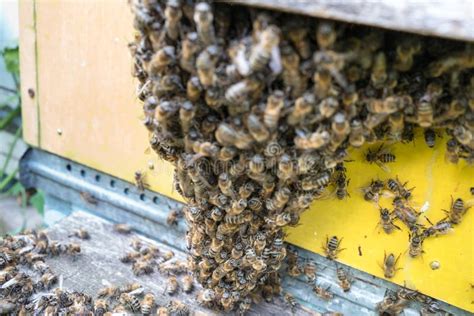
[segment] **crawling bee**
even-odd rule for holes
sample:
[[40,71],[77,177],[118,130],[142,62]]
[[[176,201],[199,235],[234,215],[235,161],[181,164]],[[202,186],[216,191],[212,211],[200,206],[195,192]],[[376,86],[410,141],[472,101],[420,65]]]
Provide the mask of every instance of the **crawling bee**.
[[339,252],[340,252],[345,249],[340,249],[339,247],[342,241],[342,237],[340,240],[337,236],[332,236],[329,240],[328,236],[326,239],[326,244],[322,247],[327,257],[328,258],[332,260],[336,259]]
[[134,313],[136,313],[140,312],[141,308],[141,305],[139,299],[134,295],[127,293],[122,293],[120,296],[119,300],[121,304],[122,304],[128,308]]
[[351,179],[346,179],[345,174],[343,173],[339,173],[339,174],[337,177],[335,182],[336,186],[336,197],[340,200],[344,199],[345,197],[350,196],[348,192],[347,193],[347,188],[349,184],[349,180]]
[[303,268],[303,272],[305,276],[308,283],[313,284],[316,280],[316,265],[313,260],[309,260],[304,264]]
[[182,302],[177,300],[171,300],[167,306],[168,311],[173,315],[188,316],[190,312],[189,307]]
[[189,293],[193,291],[194,285],[193,276],[188,274],[184,276],[182,280],[183,286],[183,290],[185,293]]
[[84,229],[81,228],[81,229],[76,230],[72,233],[74,234],[69,235],[69,237],[74,236],[84,240],[86,240],[90,239],[90,235],[88,231]]
[[200,2],[195,6],[194,11],[194,17],[193,17],[198,32],[199,38],[204,45],[210,45],[215,40],[215,36],[213,22],[214,17],[211,8],[209,4],[204,2]]
[[115,231],[121,234],[128,234],[130,233],[132,229],[131,229],[130,225],[126,224],[115,224],[113,228],[114,230]]
[[397,178],[395,179],[391,178],[387,180],[387,187],[390,191],[398,196],[403,198],[407,200],[412,196],[411,192],[414,188],[407,189],[406,186],[408,182],[402,183],[400,181],[397,176]]
[[387,256],[386,252],[384,252],[384,257],[383,264],[384,276],[387,278],[391,278],[395,276],[396,271],[403,269],[401,268],[397,268],[396,266],[401,254],[396,258],[395,257],[393,253],[391,253]]
[[408,303],[408,301],[404,299],[398,297],[395,293],[391,292],[387,292],[385,296],[382,301],[377,304],[376,308],[380,315],[398,315],[401,313]]
[[471,206],[467,206],[463,199],[459,198],[453,201],[453,199],[451,196],[451,206],[449,211],[443,210],[447,215],[447,217],[451,223],[455,224],[459,224],[461,222],[462,218],[467,211],[470,207]]
[[364,198],[367,202],[368,201],[378,202],[380,194],[381,194],[384,187],[385,186],[383,181],[379,180],[371,180],[371,181],[370,185],[362,189],[364,193]]
[[409,255],[413,258],[420,256],[423,252],[422,248],[423,242],[424,240],[423,235],[419,234],[416,232],[412,233],[409,233]]
[[198,295],[197,296],[197,300],[200,305],[202,305],[206,306],[207,305],[214,300],[216,296],[215,291],[214,291],[210,289],[207,289],[200,291]]
[[459,162],[459,145],[455,138],[452,138],[447,141],[446,146],[445,159],[446,161],[451,163],[456,164]]
[[385,233],[390,234],[395,229],[401,230],[402,229],[393,223],[394,218],[391,214],[387,208],[380,208],[380,223]]
[[133,262],[132,270],[134,274],[138,276],[142,275],[149,274],[153,273],[154,269],[154,266],[152,262],[150,261],[146,261],[138,259],[134,264]]
[[155,304],[155,296],[151,293],[146,293],[141,303],[141,313],[144,315],[150,315],[153,308],[154,308]]
[[342,268],[341,267],[337,267],[336,272],[338,280],[339,285],[343,290],[345,292],[351,291],[350,290],[352,283],[352,276],[346,271]]
[[96,315],[100,316],[105,315],[108,311],[108,306],[109,308],[107,301],[103,299],[96,299],[94,303],[94,315]]
[[166,288],[166,292],[168,295],[172,295],[176,294],[179,288],[179,284],[177,280],[176,276],[173,275],[168,278]]
[[428,238],[426,237],[441,235],[446,234],[453,230],[451,221],[441,220],[434,224],[426,217],[425,216],[426,220],[432,225],[430,227],[426,228],[422,231],[423,238]]
[[324,300],[331,300],[333,297],[334,295],[331,291],[330,293],[330,289],[331,285],[326,288],[321,287],[323,286],[317,285],[313,287],[313,291],[316,295]]
[[394,163],[396,159],[395,155],[388,150],[383,148],[383,144],[381,144],[377,149],[373,150],[369,149],[366,153],[365,155],[366,161],[370,163],[370,164],[374,163],[381,167],[384,171],[389,172],[389,171],[388,167],[384,164],[389,163]]
[[170,312],[168,308],[164,306],[160,306],[162,307],[158,307],[156,311],[156,315],[159,316],[169,316],[170,314]]
[[183,213],[182,209],[172,209],[169,213],[167,217],[167,224],[170,226],[179,224],[178,223],[178,219],[183,217]]
[[285,301],[290,307],[293,313],[294,313],[299,305],[295,298],[290,294],[289,293],[285,293],[284,295],[284,299]]
[[135,184],[139,191],[143,191],[150,186],[147,184],[145,179],[146,175],[141,171],[136,171],[134,174],[134,178]]

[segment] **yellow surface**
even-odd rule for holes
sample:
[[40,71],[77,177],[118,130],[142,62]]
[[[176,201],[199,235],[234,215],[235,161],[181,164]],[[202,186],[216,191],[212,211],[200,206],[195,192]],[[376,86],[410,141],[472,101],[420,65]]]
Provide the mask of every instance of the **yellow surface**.
[[[140,120],[142,113],[141,105],[135,96],[135,83],[131,75],[132,61],[127,45],[133,38],[132,16],[127,1],[37,1],[21,2],[20,12],[22,24],[20,44],[23,98],[27,102],[23,112],[25,139],[29,144],[81,163],[131,182],[136,170],[147,170],[146,180],[154,190],[176,199],[182,199],[172,188],[172,166],[160,160],[153,153],[143,154],[148,147],[147,132]],[[27,95],[27,89],[31,86],[30,79],[37,69],[37,88],[34,103]],[[36,32],[32,35],[25,30],[33,29],[36,15]],[[149,162],[155,166],[153,171],[148,170]],[[36,63],[28,62],[36,55]],[[37,50],[35,54],[35,39]]]
[[[143,154],[147,146],[147,133],[140,121],[141,107],[135,96],[135,84],[130,75],[132,62],[126,45],[133,37],[131,13],[126,1],[56,1],[20,1],[20,53],[21,61],[24,132],[27,143],[131,182],[135,170],[146,170],[150,160],[156,169],[146,178],[154,191],[182,200],[172,188],[172,169],[170,165],[158,160],[155,155]],[[302,215],[302,225],[289,231],[288,241],[318,253],[327,234],[344,237],[342,247],[347,248],[339,256],[342,262],[383,278],[379,265],[385,252],[404,253],[399,264],[405,268],[398,272],[393,281],[402,285],[404,281],[423,292],[474,312],[471,302],[474,298],[469,284],[473,282],[473,208],[452,234],[425,241],[423,258],[409,259],[405,252],[408,244],[407,231],[385,235],[376,225],[378,218],[378,209],[362,199],[359,188],[367,184],[373,178],[387,179],[389,175],[375,165],[353,162],[347,164],[350,179],[350,199],[343,201],[333,199],[315,202],[313,207]],[[414,203],[420,206],[427,200],[432,204],[426,215],[435,221],[443,217],[440,208],[449,208],[450,194],[468,199],[468,187],[474,185],[474,168],[461,163],[457,166],[444,164],[444,149],[439,142],[434,151],[426,147],[419,139],[415,148],[412,144],[394,147],[398,162],[390,166],[392,173],[416,186]],[[431,260],[437,260],[442,264],[439,270],[433,271],[428,267]],[[26,92],[29,87],[36,88],[36,97],[30,101]],[[353,152],[353,158],[360,158],[360,152]],[[360,258],[357,248],[360,244],[363,254]]]
[[[455,226],[454,231],[447,235],[426,239],[423,246],[425,252],[422,257],[412,259],[408,254],[408,231],[401,222],[395,222],[403,231],[396,230],[388,236],[377,224],[379,220],[379,211],[377,205],[365,201],[360,188],[366,186],[372,178],[384,180],[398,175],[401,181],[409,181],[409,186],[415,186],[412,205],[420,208],[428,201],[429,209],[424,213],[433,223],[445,217],[441,209],[449,209],[452,194],[454,198],[462,197],[465,201],[471,199],[469,187],[474,186],[474,167],[461,163],[457,165],[448,164],[444,162],[445,140],[438,139],[434,150],[427,147],[421,137],[413,144],[391,146],[397,158],[396,163],[388,164],[390,173],[383,171],[380,167],[363,162],[363,154],[368,147],[351,151],[350,158],[356,160],[347,164],[350,197],[342,201],[332,198],[313,202],[311,208],[302,214],[301,225],[287,230],[287,241],[301,247],[324,255],[321,246],[328,236],[344,237],[340,248],[347,248],[338,255],[339,261],[383,279],[383,271],[380,267],[383,261],[384,251],[402,254],[397,266],[404,269],[398,271],[392,281],[400,285],[406,285],[419,291],[467,310],[474,312],[474,292],[471,287],[474,282],[474,207],[469,210],[459,225]],[[391,207],[391,198],[381,198],[381,206]],[[431,270],[430,263],[435,260],[442,266],[437,270]],[[422,214],[420,223],[427,223]],[[362,252],[362,256],[357,252],[360,245]]]

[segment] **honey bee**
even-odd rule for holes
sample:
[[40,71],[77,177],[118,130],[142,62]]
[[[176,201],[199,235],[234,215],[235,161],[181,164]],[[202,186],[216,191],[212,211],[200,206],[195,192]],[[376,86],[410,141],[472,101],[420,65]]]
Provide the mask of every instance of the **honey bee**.
[[373,99],[368,102],[367,107],[368,111],[378,114],[393,114],[402,109],[408,104],[412,102],[410,96],[391,96],[381,100],[377,99]]
[[349,141],[350,145],[357,148],[360,147],[365,143],[365,139],[363,126],[361,121],[357,119],[354,119],[350,124],[350,129],[351,131],[349,137]]
[[365,154],[365,160],[371,164],[374,163],[381,167],[384,171],[389,172],[389,171],[388,167],[384,164],[388,163],[392,163],[396,161],[396,156],[387,149],[383,148],[383,144],[381,144],[377,149],[373,150],[369,149]]
[[330,238],[326,237],[326,244],[322,247],[325,254],[326,254],[327,258],[332,260],[336,259],[338,254],[343,250],[345,250],[345,248],[339,248],[342,241],[342,237],[340,240],[337,236],[333,236]]
[[183,302],[177,300],[173,300],[168,303],[167,308],[170,313],[170,314],[175,315],[187,316],[190,314],[189,307],[184,304]]
[[443,210],[447,215],[447,217],[452,224],[459,224],[461,221],[463,216],[467,211],[470,207],[462,200],[464,199],[458,198],[453,201],[453,199],[451,196],[451,206],[449,211]]
[[165,30],[167,35],[171,40],[175,41],[179,38],[180,21],[182,16],[182,12],[180,6],[179,0],[167,0],[165,9],[164,13],[165,17]]
[[338,279],[338,283],[341,288],[345,292],[351,291],[350,290],[352,283],[352,276],[346,271],[342,268],[337,266],[336,273]]
[[210,289],[203,289],[205,290],[201,290],[197,296],[197,300],[199,304],[206,306],[207,305],[214,300],[216,296],[214,291]]
[[215,72],[215,65],[212,59],[211,55],[208,50],[203,50],[198,56],[196,61],[196,65],[198,77],[202,87],[207,88],[214,85],[216,79]]
[[394,224],[393,221],[394,219],[387,208],[380,208],[380,223],[385,233],[390,234],[395,229],[401,230],[401,228]]
[[172,209],[169,213],[166,221],[169,226],[176,225],[178,224],[178,219],[183,217],[183,213],[182,209]]
[[268,140],[270,136],[270,132],[268,130],[262,123],[259,117],[252,113],[248,115],[247,120],[247,127],[249,131],[249,132],[256,141],[260,143],[264,142]]
[[443,312],[439,305],[436,301],[431,301],[424,305],[420,312],[420,315],[423,316],[433,316],[438,315],[442,312]]
[[183,286],[183,291],[186,293],[190,293],[193,291],[194,287],[193,279],[192,275],[188,275],[190,274],[186,275],[185,275],[182,280]]
[[419,235],[419,234],[415,232],[414,234],[410,233],[409,236],[409,255],[413,258],[420,256],[423,253],[422,246],[424,239],[423,235]]
[[472,68],[474,64],[474,60],[472,50],[469,50],[453,52],[448,55],[441,58],[430,63],[426,71],[426,74],[431,77],[438,77],[447,72],[453,69],[458,68]]
[[177,280],[176,276],[173,275],[168,278],[166,286],[166,293],[171,296],[172,295],[176,294],[179,288],[179,284]]
[[337,198],[340,200],[344,199],[345,197],[350,196],[347,190],[349,183],[350,179],[346,179],[346,177],[344,173],[339,173],[335,181],[336,189],[335,193]]
[[394,198],[393,203],[395,207],[394,208],[393,214],[405,224],[406,224],[408,228],[413,229],[417,229],[418,226],[417,221],[420,214],[414,209],[405,202],[402,198],[398,196]]
[[404,308],[408,303],[408,301],[400,298],[394,293],[392,292],[387,292],[385,296],[382,301],[377,304],[376,308],[379,313],[379,314],[398,315],[402,312]]
[[316,280],[317,275],[316,274],[316,265],[313,260],[309,260],[304,264],[303,269],[303,274],[305,275],[306,279],[306,281],[310,284],[314,284],[314,283]]
[[331,286],[326,287],[328,288],[323,288],[323,287],[319,285],[315,285],[313,288],[313,291],[316,295],[324,300],[331,300],[333,297],[334,295],[331,291],[330,293],[330,288]]
[[[314,86],[314,92],[316,96],[320,99],[326,100],[327,97],[331,101],[335,100],[328,96],[332,88],[332,76],[329,70],[322,68],[315,72],[313,76]],[[339,106],[334,102],[327,102],[323,104],[330,111],[336,111],[332,108]],[[325,114],[329,111],[325,111],[324,112],[320,110],[321,114],[326,117],[332,116]],[[321,104],[319,107],[321,108]]]
[[453,135],[460,144],[472,147],[471,143],[473,142],[474,138],[474,133],[470,130],[461,125],[458,125],[454,127],[453,131]]
[[291,294],[287,293],[284,294],[284,299],[286,303],[290,306],[292,312],[295,313],[296,309],[298,308],[299,304],[296,300]]
[[270,25],[261,32],[259,38],[259,42],[255,45],[250,54],[249,59],[250,67],[253,72],[261,71],[267,64],[272,56],[272,51],[278,48],[280,34],[280,30],[275,25]]
[[56,275],[55,275],[50,272],[47,272],[43,274],[38,282],[37,281],[36,287],[39,289],[48,289],[56,283],[58,279]]
[[295,148],[308,150],[313,149],[318,149],[328,144],[331,138],[329,132],[325,130],[319,130],[313,133],[306,133],[301,130],[296,130],[296,135],[298,135],[294,138]]
[[287,35],[290,40],[297,50],[302,59],[306,59],[310,58],[312,53],[311,46],[310,42],[308,38],[308,34],[309,30],[304,24],[298,25],[298,22],[296,20],[291,20],[291,22],[294,21],[296,25],[288,30]]
[[402,184],[398,178],[398,177],[395,179],[391,178],[387,180],[387,187],[391,192],[400,197],[406,200],[407,200],[412,196],[411,192],[414,188],[407,189],[406,186],[408,182],[406,182]]
[[97,299],[94,303],[94,315],[105,315],[108,311],[109,306],[108,305],[106,300],[101,299]]
[[422,231],[423,238],[428,238],[426,237],[441,235],[446,234],[453,230],[452,224],[450,221],[442,220],[438,221],[435,225],[426,217],[425,217],[427,221],[432,225]]
[[280,118],[281,111],[284,106],[284,94],[282,91],[276,90],[268,97],[264,113],[263,120],[268,129],[272,131],[276,129],[278,122]]
[[155,296],[151,293],[147,293],[144,297],[140,305],[141,305],[141,309],[140,310],[143,315],[150,315],[153,308],[154,308],[155,304]]
[[134,176],[135,184],[139,191],[143,191],[147,188],[150,186],[147,184],[145,179],[146,175],[146,174],[141,171],[136,171],[134,174]]
[[396,272],[397,271],[403,269],[401,268],[397,268],[396,266],[401,255],[401,254],[397,257],[395,259],[395,254],[391,253],[387,256],[386,252],[384,252],[384,256],[383,265],[382,267],[384,271],[384,274],[385,278],[393,278]]
[[138,259],[133,263],[132,270],[134,274],[138,276],[142,275],[149,274],[153,273],[154,270],[152,262]]
[[215,36],[213,23],[214,17],[211,8],[209,4],[204,2],[201,2],[195,5],[193,18],[198,32],[199,38],[204,45],[209,45],[215,41]]
[[139,299],[135,296],[131,294],[127,293],[122,293],[120,296],[120,300],[119,298],[120,303],[127,307],[134,313],[139,313],[141,309],[141,305]]
[[74,236],[84,240],[86,240],[90,239],[90,235],[88,231],[84,229],[80,228],[82,229],[75,230],[72,235],[71,235],[68,237]]
[[367,202],[368,201],[378,202],[380,195],[382,191],[385,186],[384,182],[380,180],[371,180],[371,182],[369,186],[362,188],[362,190],[364,193],[364,198]]
[[402,137],[405,125],[404,122],[404,115],[400,112],[395,112],[388,117],[389,129],[389,138],[392,140],[396,141],[400,141],[404,138]]
[[378,89],[382,88],[385,83],[386,82],[388,77],[387,72],[387,62],[385,53],[381,52],[380,52],[376,54],[376,55],[373,62],[371,76],[370,78],[372,83],[374,87]]
[[156,313],[157,316],[169,316],[170,314],[169,309],[167,307],[163,306],[159,307],[158,306]]
[[421,45],[420,41],[413,38],[408,38],[401,42],[396,48],[396,56],[395,60],[394,67],[397,71],[404,72],[409,71],[412,67],[414,60],[414,56],[421,51]]
[[157,51],[153,56],[150,62],[148,68],[149,66],[148,72],[153,75],[157,75],[162,73],[166,68],[173,65],[176,61],[176,57],[175,48],[172,46],[165,46]]
[[337,36],[337,32],[334,23],[329,21],[324,21],[320,23],[319,22],[316,33],[316,39],[319,47],[324,50],[325,49],[331,49],[334,44],[336,41]]

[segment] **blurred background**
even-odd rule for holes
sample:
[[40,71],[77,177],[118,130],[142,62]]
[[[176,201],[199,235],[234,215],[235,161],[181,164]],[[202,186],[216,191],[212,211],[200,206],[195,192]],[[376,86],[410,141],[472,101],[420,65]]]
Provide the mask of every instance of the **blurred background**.
[[42,216],[44,209],[44,199],[42,193],[35,190],[26,190],[18,181],[18,161],[27,149],[27,145],[21,140],[21,101],[19,89],[20,80],[19,76],[18,43],[19,30],[18,25],[18,0],[0,0],[0,235],[7,233],[14,233],[25,228],[31,228],[41,226],[43,221]]

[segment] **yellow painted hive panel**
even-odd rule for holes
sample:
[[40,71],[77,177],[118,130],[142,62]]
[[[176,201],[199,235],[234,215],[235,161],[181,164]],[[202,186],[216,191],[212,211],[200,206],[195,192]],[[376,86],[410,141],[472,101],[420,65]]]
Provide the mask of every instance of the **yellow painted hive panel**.
[[[153,190],[176,199],[183,200],[172,188],[172,166],[144,152],[148,146],[147,133],[140,120],[142,109],[134,94],[134,82],[131,76],[131,59],[126,45],[133,38],[132,19],[126,0],[118,1],[24,1],[20,10],[22,25],[29,27],[36,25],[35,35],[21,36],[21,60],[28,60],[27,56],[36,55],[36,63],[30,62],[22,64],[22,74],[36,74],[36,102],[24,111],[26,140],[32,145],[131,182],[135,171],[146,169],[151,161],[155,169],[148,172],[147,180]],[[393,146],[398,162],[389,165],[391,172],[387,173],[377,166],[361,162],[363,149],[351,152],[353,162],[347,163],[350,198],[342,201],[332,198],[316,202],[303,214],[300,226],[288,230],[288,242],[321,254],[321,246],[327,236],[335,235],[343,237],[342,247],[347,249],[339,254],[339,261],[382,278],[380,265],[385,251],[402,254],[399,264],[402,268],[392,280],[399,284],[406,283],[422,292],[474,312],[473,298],[474,270],[473,264],[474,242],[473,230],[474,220],[473,209],[468,211],[462,223],[450,234],[427,240],[424,244],[425,252],[421,258],[412,259],[407,255],[408,237],[406,229],[387,235],[377,225],[379,215],[377,206],[363,200],[360,189],[377,177],[382,180],[395,175],[415,186],[413,205],[420,207],[428,200],[429,208],[424,214],[434,222],[444,217],[441,209],[449,208],[451,195],[469,200],[469,187],[474,185],[474,168],[465,164],[449,165],[444,162],[444,146],[439,138],[435,149],[428,149],[420,137],[414,144]],[[26,90],[33,84],[33,77],[28,75],[28,84],[23,86],[22,96],[27,96]],[[431,270],[429,264],[436,259],[441,265],[438,270]],[[389,198],[380,203],[388,206]],[[360,257],[358,250],[359,245],[363,253]]]

